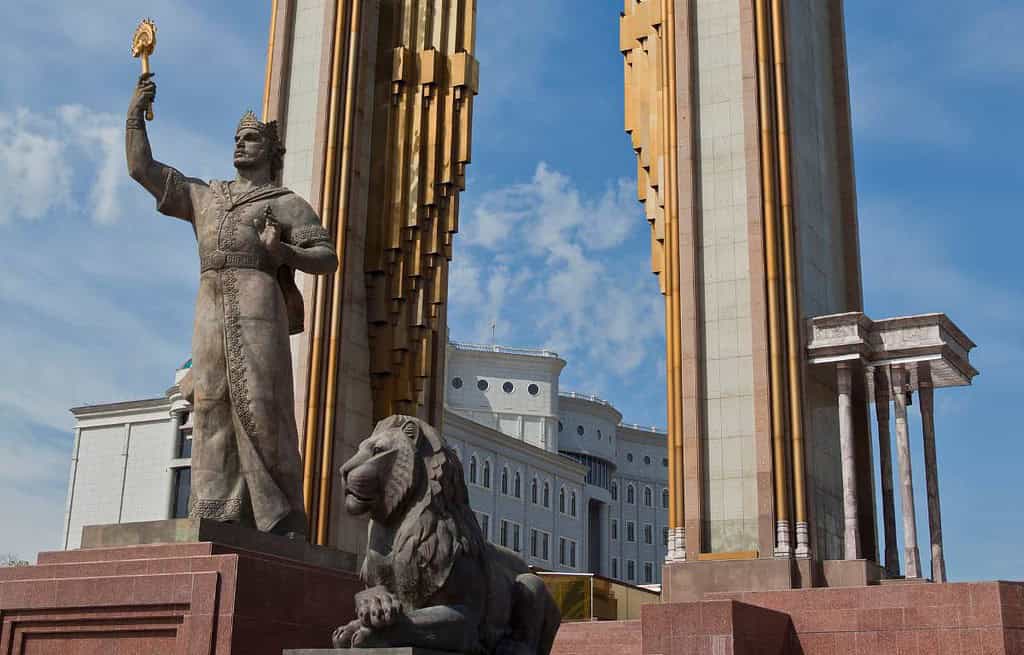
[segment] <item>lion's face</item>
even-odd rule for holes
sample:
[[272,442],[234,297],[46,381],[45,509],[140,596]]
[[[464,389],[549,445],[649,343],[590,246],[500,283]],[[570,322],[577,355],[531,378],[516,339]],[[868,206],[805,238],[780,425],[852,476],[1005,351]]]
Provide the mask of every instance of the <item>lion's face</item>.
[[357,517],[368,514],[375,520],[385,522],[408,495],[413,488],[421,467],[416,452],[419,434],[418,424],[406,417],[392,417],[378,423],[372,435],[363,441],[355,455],[342,466],[340,472],[344,483],[346,512]]

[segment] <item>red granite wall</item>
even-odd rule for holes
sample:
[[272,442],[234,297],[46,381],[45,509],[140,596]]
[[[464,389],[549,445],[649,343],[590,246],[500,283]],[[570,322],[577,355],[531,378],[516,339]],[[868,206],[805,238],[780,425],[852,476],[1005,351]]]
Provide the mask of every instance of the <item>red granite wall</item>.
[[561,626],[556,638],[551,655],[642,655],[641,644],[641,621],[619,621],[576,623],[566,623]]

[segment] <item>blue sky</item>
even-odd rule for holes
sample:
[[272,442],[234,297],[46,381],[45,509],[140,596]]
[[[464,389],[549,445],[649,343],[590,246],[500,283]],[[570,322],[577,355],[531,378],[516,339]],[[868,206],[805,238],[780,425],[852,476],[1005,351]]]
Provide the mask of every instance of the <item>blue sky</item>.
[[[70,460],[71,406],[161,395],[188,352],[197,270],[191,231],[154,213],[151,200],[128,180],[122,160],[123,114],[139,67],[127,50],[140,10],[156,19],[161,37],[153,64],[159,88],[151,134],[157,156],[203,178],[228,176],[233,127],[244,109],[260,107],[269,3],[176,0],[76,2],[45,0],[0,4],[0,58],[8,64],[0,83],[0,255],[6,264],[0,282],[0,352],[7,376],[0,388],[0,526],[0,551],[28,556],[58,544]],[[847,9],[866,305],[873,317],[945,310],[980,346],[973,356],[982,373],[973,387],[937,393],[937,423],[947,561],[953,579],[1024,578],[1020,464],[1024,459],[1017,369],[1024,366],[1024,286],[1019,268],[1023,183],[1021,110],[1024,92],[1024,6],[1010,1],[854,0]],[[455,339],[552,348],[569,360],[562,387],[606,396],[634,423],[665,425],[662,305],[649,269],[648,228],[634,199],[634,160],[622,128],[622,62],[617,50],[618,0],[478,0],[481,87],[474,124],[474,153],[453,265],[451,333]],[[925,490],[920,452],[914,462],[919,493]],[[919,499],[920,540],[927,541],[923,498]]]

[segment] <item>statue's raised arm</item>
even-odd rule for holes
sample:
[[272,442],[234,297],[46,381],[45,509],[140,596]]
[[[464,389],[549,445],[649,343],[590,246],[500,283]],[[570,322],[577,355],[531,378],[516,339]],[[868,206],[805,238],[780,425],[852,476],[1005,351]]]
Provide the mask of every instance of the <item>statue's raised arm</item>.
[[184,176],[172,167],[154,159],[145,125],[144,114],[152,104],[156,93],[156,86],[152,79],[152,73],[145,73],[140,76],[128,108],[126,124],[126,159],[130,176],[152,194],[158,203],[158,208],[164,213],[191,221],[191,207],[169,205],[164,208],[169,183],[176,179],[184,180]]

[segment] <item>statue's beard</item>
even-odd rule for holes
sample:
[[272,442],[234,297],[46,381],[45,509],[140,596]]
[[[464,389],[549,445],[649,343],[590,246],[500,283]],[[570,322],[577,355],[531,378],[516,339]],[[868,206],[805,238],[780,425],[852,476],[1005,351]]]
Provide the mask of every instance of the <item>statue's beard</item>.
[[236,169],[243,170],[252,170],[261,168],[268,165],[268,162],[262,157],[253,159],[248,157],[244,154],[236,154],[234,157],[234,165]]

